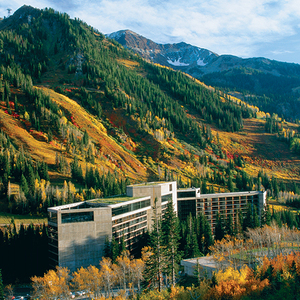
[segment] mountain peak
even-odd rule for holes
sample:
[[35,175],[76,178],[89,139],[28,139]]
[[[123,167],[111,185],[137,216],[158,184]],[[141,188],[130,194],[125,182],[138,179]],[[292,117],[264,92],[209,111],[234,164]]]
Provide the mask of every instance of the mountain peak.
[[156,43],[151,40],[144,37],[130,30],[121,30],[107,35],[107,37],[114,39],[126,48],[132,49],[134,51],[138,53],[143,57],[156,63],[174,68],[200,67],[204,66],[217,57],[217,55],[208,50],[191,45],[184,42],[169,44],[160,44]]
[[4,29],[5,28],[11,28],[16,26],[20,24],[21,23],[28,22],[28,17],[35,17],[35,18],[41,14],[41,10],[40,10],[28,5],[24,5],[17,10],[9,17],[4,19],[0,24],[0,30]]

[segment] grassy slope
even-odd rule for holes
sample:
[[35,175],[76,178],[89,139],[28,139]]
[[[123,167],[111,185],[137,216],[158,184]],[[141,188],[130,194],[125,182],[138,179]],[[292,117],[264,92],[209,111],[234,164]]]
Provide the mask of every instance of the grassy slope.
[[34,131],[31,135],[24,127],[22,123],[18,120],[7,114],[2,110],[0,110],[0,126],[3,131],[14,140],[14,141],[19,147],[23,144],[24,149],[28,151],[32,156],[34,158],[40,160],[44,160],[49,164],[54,164],[55,158],[55,148],[51,145],[47,143],[40,141],[34,137]]
[[105,128],[100,121],[92,116],[75,101],[63,95],[57,93],[52,90],[42,86],[43,91],[47,94],[49,94],[51,99],[56,102],[73,116],[74,121],[78,126],[79,129],[84,132],[86,130],[90,138],[94,140],[96,144],[100,145],[101,147],[102,154],[111,158],[110,162],[106,162],[105,168],[115,169],[115,165],[111,162],[116,161],[122,166],[122,168],[127,175],[132,178],[136,178],[138,173],[140,178],[146,180],[146,174],[145,169],[136,158],[126,151],[110,137],[107,134]]
[[219,133],[220,141],[223,146],[229,153],[242,155],[247,163],[245,168],[246,172],[254,176],[261,170],[265,171],[270,175],[285,180],[294,180],[299,182],[300,176],[300,157],[294,154],[289,150],[289,146],[284,142],[278,140],[275,134],[265,133],[264,126],[266,121],[259,119],[246,119],[244,122],[244,130],[238,133],[232,133],[217,131]]

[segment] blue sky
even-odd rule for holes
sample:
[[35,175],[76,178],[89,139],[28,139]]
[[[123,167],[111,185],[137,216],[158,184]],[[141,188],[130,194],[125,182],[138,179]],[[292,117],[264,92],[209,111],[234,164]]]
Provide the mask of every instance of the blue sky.
[[124,29],[129,29],[159,43],[173,43],[182,41],[200,47],[205,48],[218,54],[230,54],[242,57],[265,57],[281,61],[300,63],[300,7],[299,0],[280,0],[276,1],[256,0],[116,0],[29,0],[25,3],[20,0],[0,1],[0,17],[7,16],[7,8],[12,8],[12,13],[24,4],[39,8],[51,7],[58,11],[68,13],[72,18],[77,17],[96,28],[103,33],[109,33]]

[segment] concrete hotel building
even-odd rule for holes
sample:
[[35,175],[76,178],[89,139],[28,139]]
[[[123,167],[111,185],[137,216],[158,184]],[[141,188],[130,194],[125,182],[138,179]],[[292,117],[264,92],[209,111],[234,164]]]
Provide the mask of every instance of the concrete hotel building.
[[257,207],[259,215],[260,217],[262,211],[266,204],[266,192],[251,191],[247,192],[234,192],[228,193],[206,194],[200,194],[200,188],[189,188],[191,189],[178,190],[177,195],[177,201],[178,215],[179,219],[184,220],[191,213],[193,217],[201,212],[205,215],[210,224],[212,229],[214,229],[216,222],[217,213],[221,214],[227,218],[231,214],[234,220],[238,211],[246,212],[248,203]]
[[202,211],[214,229],[216,212],[227,214],[236,214],[237,210],[246,208],[248,202],[255,204],[260,212],[266,203],[266,193],[260,192],[250,192],[215,194],[200,195],[200,188],[193,188],[182,190],[177,190],[177,182],[161,182],[140,184],[128,186],[126,196],[122,197],[114,197],[93,200],[48,208],[49,244],[49,251],[50,265],[53,267],[57,266],[66,267],[73,271],[82,266],[98,265],[103,255],[106,238],[119,238],[123,236],[127,247],[134,250],[137,241],[143,232],[151,229],[154,203],[156,198],[157,212],[163,215],[169,201],[173,201],[173,206],[180,219],[185,219],[191,212],[193,216]]

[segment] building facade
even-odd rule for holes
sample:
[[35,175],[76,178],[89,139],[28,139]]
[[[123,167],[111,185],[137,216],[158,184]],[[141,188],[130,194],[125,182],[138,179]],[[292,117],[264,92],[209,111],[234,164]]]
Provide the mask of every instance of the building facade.
[[215,228],[217,216],[218,213],[227,219],[231,215],[234,221],[235,220],[239,211],[245,213],[248,207],[248,204],[251,204],[252,209],[256,208],[260,218],[263,210],[266,205],[266,192],[259,191],[239,192],[208,194],[200,194],[200,188],[189,188],[191,189],[179,190],[178,189],[177,196],[178,218],[184,221],[188,215],[196,216],[197,214],[202,213],[207,219],[213,229]]
[[104,254],[105,240],[113,238],[118,239],[123,238],[128,249],[134,251],[138,241],[143,233],[150,230],[152,225],[155,206],[158,213],[163,216],[168,202],[172,201],[174,208],[180,219],[185,219],[190,213],[195,216],[201,212],[206,216],[213,229],[217,212],[223,213],[227,216],[231,213],[234,217],[238,210],[245,210],[248,202],[255,205],[259,212],[263,209],[266,199],[266,194],[261,192],[250,192],[215,194],[201,195],[199,187],[182,190],[177,190],[177,182],[157,182],[133,185],[127,187],[126,196],[119,196],[99,199],[48,208],[49,250],[50,267],[60,266],[67,267],[73,271],[82,266],[97,265]]
[[48,209],[49,247],[49,252],[50,266],[54,267],[58,265],[62,267],[68,267],[72,272],[81,266],[86,267],[90,265],[98,265],[104,253],[105,240],[114,238],[118,239],[122,237],[126,243],[126,247],[132,251],[135,249],[136,243],[143,232],[150,230],[152,225],[153,211],[155,205],[158,213],[163,215],[166,209],[168,201],[172,201],[175,210],[177,210],[176,204],[177,194],[177,182],[151,183],[127,186],[127,195],[123,197],[114,197],[102,199],[98,199],[54,207]]

